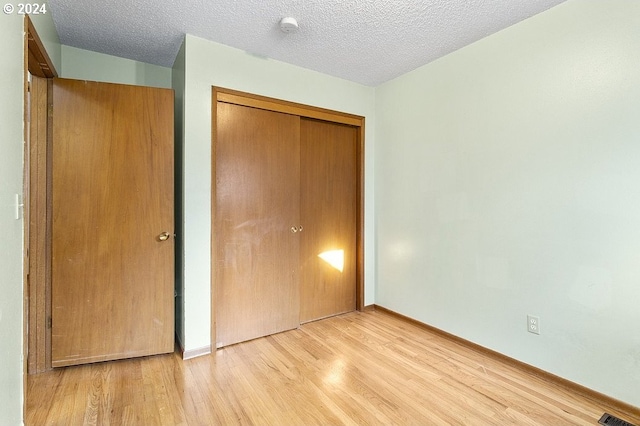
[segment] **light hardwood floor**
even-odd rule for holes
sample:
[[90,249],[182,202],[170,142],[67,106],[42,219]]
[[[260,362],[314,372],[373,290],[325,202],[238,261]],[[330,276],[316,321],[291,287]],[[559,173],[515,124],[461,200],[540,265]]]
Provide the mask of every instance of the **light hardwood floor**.
[[58,369],[28,378],[26,425],[197,425],[218,424],[295,425],[329,424],[470,425],[595,425],[602,414],[608,412],[640,425],[639,419],[622,416],[614,408],[603,406],[454,342],[385,312],[369,311],[351,313],[303,325],[299,329],[227,347],[211,355],[185,361],[173,354]]

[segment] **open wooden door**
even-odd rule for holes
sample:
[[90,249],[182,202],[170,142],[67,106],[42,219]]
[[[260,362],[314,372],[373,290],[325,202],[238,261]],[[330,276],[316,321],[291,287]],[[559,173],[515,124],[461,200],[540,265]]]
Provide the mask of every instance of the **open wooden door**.
[[53,200],[52,251],[52,363],[54,367],[170,352],[174,350],[174,251],[173,90],[61,79],[53,79],[53,109],[52,196]]

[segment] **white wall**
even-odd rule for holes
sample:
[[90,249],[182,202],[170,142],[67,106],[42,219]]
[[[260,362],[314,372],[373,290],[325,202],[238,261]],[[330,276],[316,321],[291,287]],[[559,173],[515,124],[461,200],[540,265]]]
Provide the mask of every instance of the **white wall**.
[[24,42],[23,17],[15,14],[6,16],[3,12],[0,16],[0,57],[2,61],[2,71],[0,75],[0,164],[0,227],[2,231],[2,241],[0,245],[0,341],[0,375],[0,425],[19,425],[22,421],[23,387],[23,365],[22,361],[23,339],[23,260],[22,256],[23,238],[23,228],[22,211],[18,221],[15,216],[15,194],[22,196],[23,152],[24,146],[23,125],[24,69]]
[[186,67],[184,142],[184,290],[185,350],[193,350],[210,346],[211,307],[210,302],[211,246],[211,94],[213,85],[365,116],[366,120],[365,137],[365,265],[365,304],[373,303],[374,272],[373,267],[373,177],[372,168],[375,119],[374,89],[273,60],[259,58],[239,50],[187,35],[185,41]]
[[172,80],[170,68],[145,63],[68,46],[62,45],[61,50],[62,68],[58,70],[60,77],[76,79],[115,83],[166,88],[171,88]]
[[[376,303],[639,407],[640,401],[640,2],[633,0],[572,0],[376,88],[376,190],[377,274]],[[542,335],[527,333],[526,314],[540,315]]]

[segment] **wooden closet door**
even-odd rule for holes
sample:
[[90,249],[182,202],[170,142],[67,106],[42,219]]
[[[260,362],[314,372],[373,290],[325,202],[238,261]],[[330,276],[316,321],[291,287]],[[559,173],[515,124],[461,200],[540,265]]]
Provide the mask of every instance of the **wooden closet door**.
[[356,300],[356,235],[357,169],[356,158],[357,128],[347,125],[301,118],[301,216],[304,229],[301,235],[301,295],[300,322],[305,322],[355,310]]
[[214,226],[215,247],[217,251],[216,278],[216,348],[294,328],[299,325],[299,234],[300,216],[299,211],[300,151],[299,146],[300,118],[296,116],[226,103],[217,102],[216,155],[216,200]]
[[174,350],[174,256],[173,94],[172,90],[60,79],[53,82],[52,228],[52,363],[54,367],[169,352]]

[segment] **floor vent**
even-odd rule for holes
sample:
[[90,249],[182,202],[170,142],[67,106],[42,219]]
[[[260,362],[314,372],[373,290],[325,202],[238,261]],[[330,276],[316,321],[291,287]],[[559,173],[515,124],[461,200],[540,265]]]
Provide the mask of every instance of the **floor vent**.
[[634,426],[634,425],[607,413],[606,413],[602,415],[602,416],[599,420],[599,424],[607,426]]

